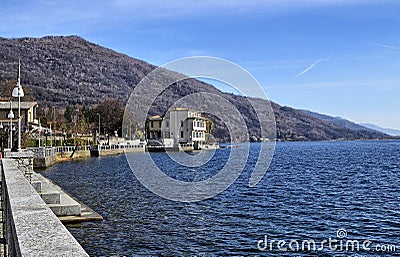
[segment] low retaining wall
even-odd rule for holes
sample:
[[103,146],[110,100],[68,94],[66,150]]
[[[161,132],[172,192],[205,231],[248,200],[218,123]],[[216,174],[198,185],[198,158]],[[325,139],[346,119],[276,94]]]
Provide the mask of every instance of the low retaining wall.
[[125,153],[140,152],[144,152],[145,150],[145,146],[143,145],[96,145],[91,147],[90,152],[92,157],[106,156],[117,155]]
[[81,246],[49,208],[29,183],[22,172],[16,168],[14,160],[8,159],[2,159],[0,168],[2,171],[2,191],[4,202],[4,208],[6,219],[6,237],[10,256],[72,256],[88,256]]
[[56,158],[55,154],[56,148],[54,147],[29,147],[28,150],[29,151],[33,152],[34,159],[33,160],[33,167],[36,168],[46,168],[51,166],[55,164],[56,162]]
[[57,160],[56,161],[56,156],[46,156],[48,157],[38,158],[34,158],[33,161],[33,167],[36,168],[46,168],[51,166],[55,164]]
[[86,158],[91,156],[90,154],[90,150],[76,150],[75,152],[71,151],[65,152],[57,152],[57,157],[64,158],[70,157],[73,152],[73,158]]

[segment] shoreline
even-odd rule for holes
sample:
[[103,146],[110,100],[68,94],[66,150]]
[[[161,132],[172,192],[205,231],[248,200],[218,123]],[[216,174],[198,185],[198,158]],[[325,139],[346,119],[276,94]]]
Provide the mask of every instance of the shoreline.
[[[146,151],[138,151],[137,149],[134,151],[124,151],[124,149],[111,149],[107,150],[106,154],[102,154],[101,156],[91,156],[90,151],[86,150],[78,150],[72,157],[68,156],[73,152],[64,152],[65,156],[60,156],[57,152],[56,159],[53,165],[58,163],[62,163],[71,161],[87,159],[88,158],[95,158],[109,156],[116,156],[127,153],[142,153]],[[368,142],[381,141],[379,142],[386,141],[399,141],[400,138],[386,138],[384,139],[351,139],[327,140],[305,141],[285,141],[253,142],[249,142],[250,143],[296,143],[324,143],[347,142]],[[227,142],[229,143],[219,143],[223,146],[230,145],[234,145],[248,142]],[[38,168],[41,169],[45,169],[49,167]],[[221,147],[222,150],[225,147]],[[206,150],[208,149],[203,149]]]

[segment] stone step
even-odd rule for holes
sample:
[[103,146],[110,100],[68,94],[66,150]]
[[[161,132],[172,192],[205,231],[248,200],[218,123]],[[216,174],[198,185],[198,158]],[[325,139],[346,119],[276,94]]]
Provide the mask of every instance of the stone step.
[[[55,188],[53,183],[39,174],[35,173],[34,173],[32,177],[33,182],[31,184],[35,184],[34,188],[38,193],[47,205],[48,204],[60,204],[61,199],[60,194],[60,192]],[[38,185],[41,185],[39,189]],[[36,185],[38,188],[35,188]]]
[[34,172],[34,181],[41,181],[41,187],[42,191],[39,193],[44,201],[46,202],[48,206],[53,212],[57,216],[81,216],[81,205],[57,185],[56,185],[51,181],[40,174]]
[[46,204],[60,204],[61,202],[61,200],[60,193],[56,191],[52,192],[43,192],[43,191],[39,193],[39,194]]
[[56,215],[57,216],[77,216],[81,215],[81,205],[69,196],[66,194],[61,193],[61,199],[60,204],[48,204],[48,206]]
[[31,184],[35,190],[35,191],[39,193],[40,192],[42,191],[42,185],[41,181],[35,180],[33,180]]

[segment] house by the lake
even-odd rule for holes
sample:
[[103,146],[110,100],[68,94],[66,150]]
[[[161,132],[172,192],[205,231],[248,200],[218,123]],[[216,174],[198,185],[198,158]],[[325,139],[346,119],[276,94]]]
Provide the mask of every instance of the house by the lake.
[[187,108],[171,108],[163,117],[159,116],[152,116],[147,119],[145,132],[146,134],[146,139],[149,147],[157,147],[174,148],[201,149],[201,146],[205,144],[209,127],[211,127],[206,125],[211,122],[198,111],[191,110]]

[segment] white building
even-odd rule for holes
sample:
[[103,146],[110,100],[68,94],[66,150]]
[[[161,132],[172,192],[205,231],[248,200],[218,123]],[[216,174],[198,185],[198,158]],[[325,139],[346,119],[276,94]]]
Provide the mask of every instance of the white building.
[[207,119],[202,116],[200,112],[187,109],[188,108],[174,108],[169,110],[164,117],[157,116],[149,117],[146,123],[146,139],[151,140],[158,140],[165,145],[173,144],[176,147],[180,145],[192,146],[195,148],[206,142],[207,123]]

